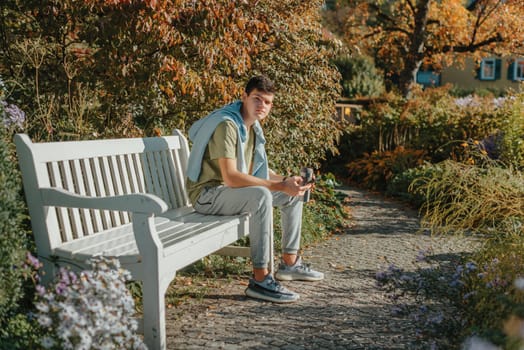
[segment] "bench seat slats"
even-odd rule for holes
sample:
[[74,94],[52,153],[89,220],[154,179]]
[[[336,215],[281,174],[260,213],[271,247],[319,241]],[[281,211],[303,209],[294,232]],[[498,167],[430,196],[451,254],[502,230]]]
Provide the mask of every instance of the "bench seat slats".
[[[243,235],[247,234],[246,228],[238,230],[244,223],[241,217],[213,216],[191,213],[170,220],[164,217],[154,218],[158,236],[164,247],[164,255],[168,255],[186,248],[197,243],[205,236],[220,234],[231,228]],[[125,258],[125,262],[140,262],[140,257],[133,233],[131,224],[127,224],[75,240],[56,248],[54,252],[57,256],[82,262],[92,256],[99,254],[118,257],[120,259]]]

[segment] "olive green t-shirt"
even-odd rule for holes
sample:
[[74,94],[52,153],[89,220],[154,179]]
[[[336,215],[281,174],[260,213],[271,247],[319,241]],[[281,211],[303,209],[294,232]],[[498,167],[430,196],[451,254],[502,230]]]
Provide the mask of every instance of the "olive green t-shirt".
[[[237,142],[238,136],[237,131],[237,127],[233,121],[226,120],[218,125],[209,142],[203,157],[200,175],[196,183],[188,179],[186,183],[188,194],[191,202],[195,204],[203,188],[208,187],[215,187],[223,184],[223,180],[218,161],[219,158],[237,159]],[[247,139],[244,145],[244,157],[247,169],[251,169],[251,165],[254,151],[254,142],[255,136],[252,127],[249,133],[248,131]]]

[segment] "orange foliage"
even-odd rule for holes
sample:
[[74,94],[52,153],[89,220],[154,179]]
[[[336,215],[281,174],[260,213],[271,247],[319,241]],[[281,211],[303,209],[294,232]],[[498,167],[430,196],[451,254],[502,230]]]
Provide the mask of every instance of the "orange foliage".
[[[344,10],[345,20],[342,28],[338,28],[350,47],[367,52],[377,52],[384,65],[390,68],[389,74],[398,74],[402,78],[413,76],[413,71],[421,64],[432,65],[433,69],[446,66],[456,61],[462,62],[466,55],[479,58],[487,52],[500,55],[506,55],[518,52],[524,47],[524,27],[522,23],[522,13],[524,13],[524,0],[477,0],[467,9],[464,0],[400,0],[392,1],[370,0],[338,0]],[[334,26],[341,26],[339,21]]]

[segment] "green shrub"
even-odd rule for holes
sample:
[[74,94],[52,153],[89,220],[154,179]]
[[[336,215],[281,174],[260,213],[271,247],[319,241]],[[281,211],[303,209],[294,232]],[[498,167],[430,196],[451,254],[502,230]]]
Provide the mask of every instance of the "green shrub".
[[372,58],[365,56],[343,56],[335,59],[333,63],[336,65],[342,76],[341,84],[343,88],[342,96],[347,97],[358,97],[362,96],[369,97],[375,97],[380,95],[385,91],[384,82],[382,75],[376,68]]
[[1,332],[0,341],[0,350],[18,350],[39,349],[41,348],[35,344],[38,344],[41,336],[43,335],[36,323],[28,318],[26,313],[19,312],[13,315],[7,324],[4,325]]
[[422,164],[426,154],[422,151],[406,149],[402,147],[397,147],[394,151],[378,152],[374,152],[370,154],[366,154],[362,159],[352,162],[347,165],[348,171],[348,180],[356,182],[370,189],[384,191],[396,175],[402,173],[408,169]]
[[360,158],[366,153],[391,151],[400,146],[411,149],[425,151],[433,163],[448,159],[458,141],[474,140],[479,141],[496,136],[501,132],[505,134],[510,145],[505,149],[512,154],[511,159],[516,159],[515,154],[522,154],[523,140],[522,126],[523,122],[522,104],[523,94],[502,98],[471,96],[457,98],[450,95],[448,87],[427,89],[423,91],[414,91],[413,97],[408,100],[392,93],[386,94],[373,101],[361,111],[360,125],[347,128],[339,146],[343,151],[340,158],[346,163]]
[[464,274],[461,279],[463,286],[462,298],[456,302],[460,305],[463,324],[463,334],[476,334],[506,349],[522,349],[522,335],[519,330],[524,319],[524,293],[521,279],[524,274],[524,257],[522,253],[524,242],[522,235],[507,236],[503,239],[488,240],[481,249],[472,256],[471,260],[476,266],[474,273]]
[[7,141],[8,136],[4,127],[0,124],[0,182],[3,186],[0,186],[0,343],[4,343],[7,336],[6,331],[13,326],[8,326],[18,309],[20,301],[24,295],[23,285],[24,277],[27,271],[24,265],[27,243],[26,232],[22,223],[25,217],[25,206],[21,196],[21,186],[20,175],[15,167],[17,163],[14,157],[14,153],[11,142]]
[[423,179],[438,176],[440,168],[429,163],[424,164],[414,168],[410,168],[394,176],[392,180],[388,184],[385,192],[386,195],[398,198],[411,205],[418,208],[424,203],[424,195],[417,185],[412,185],[413,183],[420,185]]
[[502,114],[506,116],[503,124],[501,128],[502,139],[501,144],[501,152],[500,157],[505,163],[522,171],[524,171],[524,93],[514,96],[502,106],[501,110],[503,110]]

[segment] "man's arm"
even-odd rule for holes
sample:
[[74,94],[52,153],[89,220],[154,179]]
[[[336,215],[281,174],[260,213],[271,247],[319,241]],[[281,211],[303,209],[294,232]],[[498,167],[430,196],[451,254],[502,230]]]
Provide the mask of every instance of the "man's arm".
[[225,185],[233,188],[237,188],[251,186],[262,186],[266,187],[271,191],[280,191],[292,196],[296,196],[303,195],[306,190],[310,189],[311,185],[302,186],[301,184],[302,180],[300,176],[293,176],[288,178],[284,181],[284,177],[276,174],[274,172],[270,173],[270,179],[268,180],[260,178],[240,172],[237,168],[236,159],[224,158],[219,158],[218,162],[220,167],[222,177]]

